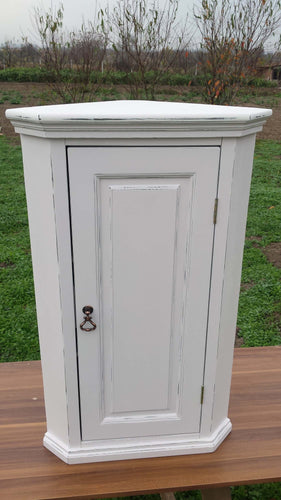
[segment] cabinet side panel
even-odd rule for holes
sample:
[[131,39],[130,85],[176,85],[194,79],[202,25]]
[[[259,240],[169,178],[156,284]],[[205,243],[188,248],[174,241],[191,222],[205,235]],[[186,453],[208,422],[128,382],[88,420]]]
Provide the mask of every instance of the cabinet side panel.
[[228,409],[231,379],[232,369],[233,353],[239,296],[242,264],[244,243],[251,178],[254,148],[255,144],[255,135],[253,135],[237,139],[235,160],[233,172],[228,230],[225,263],[225,269],[221,308],[221,318],[220,323],[215,386],[212,429],[215,429],[227,415]]
[[29,221],[36,302],[44,387],[44,391],[48,432],[68,444],[68,430],[66,408],[66,398],[64,365],[61,306],[56,234],[54,207],[50,143],[46,140],[22,135],[22,144],[26,191]]

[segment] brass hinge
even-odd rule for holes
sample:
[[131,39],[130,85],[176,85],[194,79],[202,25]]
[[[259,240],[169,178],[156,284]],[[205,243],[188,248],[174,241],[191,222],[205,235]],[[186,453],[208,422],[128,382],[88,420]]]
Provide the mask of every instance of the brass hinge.
[[204,386],[201,386],[201,393],[200,404],[202,405],[203,404],[204,396]]
[[217,223],[217,219],[218,203],[218,198],[216,198],[215,201],[214,206],[213,219],[213,223],[215,224]]

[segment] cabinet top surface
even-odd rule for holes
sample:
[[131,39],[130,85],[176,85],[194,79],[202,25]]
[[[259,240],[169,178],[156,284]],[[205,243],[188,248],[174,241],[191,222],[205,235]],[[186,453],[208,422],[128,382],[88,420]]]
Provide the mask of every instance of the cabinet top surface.
[[7,118],[11,120],[17,132],[24,134],[48,138],[123,138],[133,138],[196,137],[215,137],[240,136],[255,133],[261,129],[266,120],[273,112],[269,109],[210,105],[202,104],[143,101],[123,101],[113,101],[73,104],[56,105],[8,109],[6,113]]
[[223,106],[200,104],[145,101],[113,101],[73,104],[43,106],[24,108],[18,108],[7,110],[6,115],[10,120],[25,121],[42,124],[61,122],[72,122],[104,120],[128,120],[132,121],[136,120],[155,121],[177,120],[182,121],[194,121],[198,122],[203,121],[239,121],[247,122],[259,119],[263,120],[272,114],[271,109],[241,107]]

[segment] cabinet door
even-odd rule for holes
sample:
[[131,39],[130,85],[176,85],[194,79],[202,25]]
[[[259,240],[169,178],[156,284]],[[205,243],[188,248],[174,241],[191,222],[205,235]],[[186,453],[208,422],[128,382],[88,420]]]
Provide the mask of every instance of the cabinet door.
[[[200,396],[203,377],[214,226],[213,213],[217,187],[219,162],[219,147],[115,147],[68,147],[69,180],[77,328],[77,339],[82,435],[82,440],[186,433],[198,433],[200,429]],[[82,307],[90,304],[94,309],[93,319],[97,325],[96,330],[86,333],[79,326],[83,319]]]

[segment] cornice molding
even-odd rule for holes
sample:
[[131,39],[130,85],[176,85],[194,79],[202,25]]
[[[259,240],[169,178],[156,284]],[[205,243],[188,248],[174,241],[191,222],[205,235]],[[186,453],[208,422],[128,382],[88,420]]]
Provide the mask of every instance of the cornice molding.
[[260,131],[267,118],[272,114],[272,110],[259,108],[248,108],[180,103],[145,101],[108,101],[104,102],[22,108],[7,109],[6,115],[19,133],[43,137],[56,138],[68,138],[120,137],[188,137],[200,137],[203,131],[205,137],[225,137],[246,135]]

